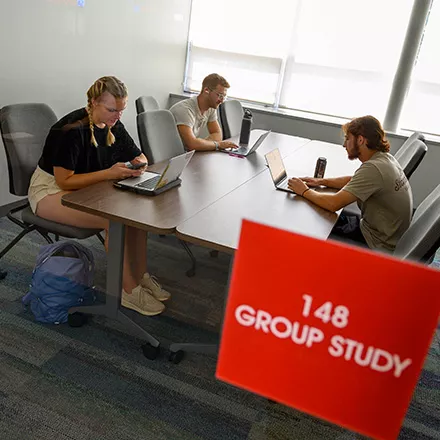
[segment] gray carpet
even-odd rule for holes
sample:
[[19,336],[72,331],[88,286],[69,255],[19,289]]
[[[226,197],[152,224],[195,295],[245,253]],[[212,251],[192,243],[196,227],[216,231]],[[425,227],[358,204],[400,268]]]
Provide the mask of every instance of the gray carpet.
[[[43,241],[36,233],[31,233],[0,262],[0,268],[9,271],[7,278],[0,282],[0,440],[64,440],[205,439],[250,440],[271,439],[276,440],[359,439],[363,437],[315,418],[219,382],[214,377],[216,358],[193,353],[178,365],[171,364],[167,359],[166,349],[155,362],[145,358],[140,349],[140,341],[130,336],[111,320],[94,318],[87,326],[74,329],[66,325],[48,326],[35,323],[31,315],[22,308],[19,298],[27,291],[35,258]],[[150,270],[174,296],[165,314],[159,317],[145,318],[134,314],[138,323],[159,338],[165,347],[171,342],[193,340],[215,342],[220,325],[229,261],[229,257],[223,254],[211,259],[207,249],[193,247],[198,263],[196,278],[187,278],[184,271],[190,266],[187,256],[174,237],[161,238],[153,235],[149,240],[148,259]],[[438,331],[433,343],[399,438],[403,440],[440,439],[440,348]],[[105,286],[105,252],[96,238],[85,241],[96,257],[96,285]],[[0,220],[0,249],[15,236],[19,229],[4,218]]]

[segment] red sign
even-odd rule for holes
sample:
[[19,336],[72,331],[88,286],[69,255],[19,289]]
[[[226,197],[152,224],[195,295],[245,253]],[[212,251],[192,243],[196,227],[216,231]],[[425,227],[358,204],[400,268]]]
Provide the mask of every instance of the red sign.
[[249,222],[244,220],[234,264],[222,335],[217,371],[219,379],[374,438],[389,440],[397,437],[439,318],[440,304],[440,271],[416,264],[400,261],[378,253],[311,238]]

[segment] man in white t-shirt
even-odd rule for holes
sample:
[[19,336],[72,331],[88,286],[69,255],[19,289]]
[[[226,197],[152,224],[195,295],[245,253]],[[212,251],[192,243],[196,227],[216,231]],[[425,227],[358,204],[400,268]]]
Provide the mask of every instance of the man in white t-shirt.
[[[364,116],[353,120],[343,126],[345,137],[344,145],[350,160],[359,159],[362,163],[360,167],[353,175],[333,178],[293,178],[289,180],[289,188],[297,194],[321,207],[334,212],[356,201],[361,211],[361,217],[341,215],[332,232],[333,235],[343,236],[355,241],[365,244],[370,248],[388,252],[393,252],[399,239],[408,228],[411,222],[413,203],[411,187],[399,163],[389,152],[390,146],[380,122],[372,116]],[[333,194],[318,192],[308,187],[322,185],[340,190]]]
[[[179,102],[173,105],[170,109],[175,119],[178,130],[184,144],[187,150],[196,150],[203,151],[224,149],[237,147],[234,143],[222,140],[222,132],[217,119],[217,107],[226,99],[227,90],[230,86],[226,79],[216,73],[206,76],[202,83],[202,89],[199,95]],[[204,139],[199,137],[200,130],[206,125],[210,136]]]

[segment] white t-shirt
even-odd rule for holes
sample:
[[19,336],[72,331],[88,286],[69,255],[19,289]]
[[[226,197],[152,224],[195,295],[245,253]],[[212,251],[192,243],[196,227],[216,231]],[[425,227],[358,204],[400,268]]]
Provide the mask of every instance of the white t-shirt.
[[198,105],[197,96],[183,100],[173,105],[170,110],[176,121],[176,125],[184,125],[191,128],[195,137],[199,137],[200,130],[208,123],[213,121],[217,121],[217,114],[216,109],[210,108],[203,114],[201,113]]

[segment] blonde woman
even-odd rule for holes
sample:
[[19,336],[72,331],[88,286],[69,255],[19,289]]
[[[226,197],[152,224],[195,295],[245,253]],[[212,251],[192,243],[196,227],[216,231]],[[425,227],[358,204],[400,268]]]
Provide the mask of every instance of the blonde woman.
[[[119,179],[140,175],[145,169],[132,170],[124,164],[129,161],[133,164],[146,163],[147,159],[134,142],[119,119],[127,105],[127,89],[121,81],[111,75],[97,80],[87,91],[87,106],[72,112],[65,116],[52,127],[47,137],[43,152],[30,183],[29,192],[29,202],[34,213],[49,220],[78,227],[91,228],[101,228],[108,232],[108,220],[103,218],[68,208],[61,204],[61,199],[64,194],[108,179]],[[161,313],[165,308],[161,301],[168,299],[171,295],[162,288],[155,279],[146,272],[146,252],[147,232],[128,226],[126,232],[123,277],[122,305],[145,315],[155,315]]]

